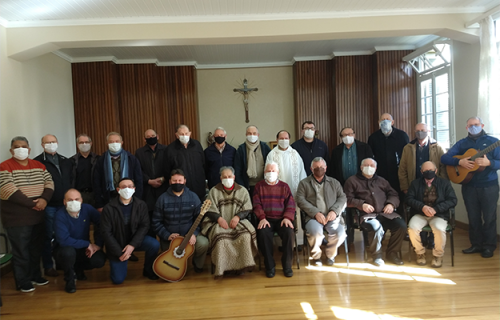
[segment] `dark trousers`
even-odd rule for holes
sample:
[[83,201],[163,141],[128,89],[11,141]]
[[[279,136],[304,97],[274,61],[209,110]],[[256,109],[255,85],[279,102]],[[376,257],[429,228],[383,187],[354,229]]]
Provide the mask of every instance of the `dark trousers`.
[[17,288],[41,277],[40,260],[45,237],[45,221],[36,225],[31,226],[11,227],[5,227],[12,249],[13,258],[12,259],[14,276],[16,285]]
[[283,269],[291,269],[293,254],[293,247],[294,231],[291,227],[281,226],[282,219],[267,219],[271,227],[265,227],[261,229],[257,229],[257,239],[260,251],[264,257],[264,259],[266,270],[270,270],[276,266],[273,255],[274,250],[273,241],[274,233],[278,234],[282,241],[283,252],[281,261]]
[[75,249],[77,248],[66,246],[68,247],[57,247],[54,251],[54,255],[56,260],[56,264],[61,267],[64,271],[64,280],[69,281],[74,280],[75,272],[79,273],[85,270],[90,270],[96,268],[100,268],[104,266],[106,260],[106,256],[104,252],[100,250],[94,253],[91,258],[87,257],[85,252],[87,248],[83,248]]
[[462,193],[466,209],[468,214],[469,226],[469,237],[471,245],[479,248],[495,250],[496,249],[497,235],[496,217],[497,202],[499,198],[499,188],[498,184],[488,187],[482,188],[469,186],[466,184],[462,186]]
[[54,224],[56,212],[60,209],[65,207],[63,206],[46,206],[45,211],[45,230],[46,236],[45,241],[43,247],[42,256],[42,260],[44,269],[48,269],[53,268],[52,251],[52,241],[54,238]]
[[404,240],[407,230],[407,226],[405,222],[402,218],[388,219],[382,216],[384,214],[379,214],[376,218],[362,222],[361,226],[365,231],[367,233],[369,246],[369,250],[374,259],[381,258],[382,248],[381,242],[385,231],[390,229],[391,235],[388,246],[386,250],[386,255],[393,253],[399,254],[403,240]]

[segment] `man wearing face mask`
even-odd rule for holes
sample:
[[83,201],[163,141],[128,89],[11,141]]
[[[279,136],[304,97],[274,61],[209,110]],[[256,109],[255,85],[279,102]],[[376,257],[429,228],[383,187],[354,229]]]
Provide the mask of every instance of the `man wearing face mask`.
[[283,252],[281,260],[283,271],[285,277],[293,277],[292,263],[293,253],[294,231],[293,221],[295,216],[296,207],[294,199],[288,184],[278,179],[279,171],[278,163],[271,162],[266,164],[265,171],[265,179],[256,185],[253,197],[254,213],[259,221],[257,228],[257,238],[259,249],[264,257],[267,278],[273,278],[275,275],[275,263],[273,255],[273,237],[276,232],[281,239]]
[[386,259],[391,262],[397,265],[402,265],[403,262],[399,256],[402,242],[406,234],[407,226],[403,219],[394,210],[399,204],[399,200],[398,193],[390,186],[389,182],[375,173],[377,170],[377,162],[369,157],[361,162],[361,172],[349,178],[345,184],[344,189],[347,199],[347,207],[357,208],[361,212],[360,223],[361,227],[365,230],[369,245],[368,250],[373,259],[373,264],[377,266],[385,265],[382,256],[382,242],[385,230],[389,229],[391,233],[388,246],[386,250]]
[[103,212],[103,207],[113,198],[118,197],[117,189],[118,183],[121,179],[128,177],[134,180],[136,184],[135,196],[141,199],[143,192],[143,177],[140,164],[137,158],[129,152],[123,149],[123,140],[121,135],[116,132],[110,132],[106,138],[108,146],[108,151],[105,151],[98,160],[94,172],[93,188],[96,206],[95,206],[99,212]]
[[[136,150],[135,155],[140,164],[143,177],[143,183],[144,189],[142,198],[148,206],[149,215],[151,220],[153,213],[157,199],[167,190],[168,184],[165,180],[166,173],[164,172],[165,166],[164,153],[166,149],[166,146],[159,143],[157,133],[152,129],[148,129],[144,134],[145,145],[142,147]],[[152,228],[148,234],[154,238],[156,234]]]
[[[156,204],[152,221],[153,227],[157,234],[160,240],[161,250],[164,251],[168,249],[172,240],[179,236],[185,236],[197,218],[200,212],[201,202],[197,195],[186,187],[186,180],[184,173],[181,169],[175,169],[170,173],[169,186],[166,192],[161,195]],[[200,234],[200,226],[198,226],[188,242],[195,247],[193,261],[194,270],[198,273],[202,272],[208,248],[208,242],[207,238]]]
[[157,256],[159,247],[158,241],[154,238],[147,235],[150,227],[147,204],[138,197],[134,195],[136,187],[132,179],[126,177],[121,179],[117,185],[117,190],[119,197],[111,199],[107,205],[103,209],[101,217],[101,233],[106,247],[106,251],[110,264],[110,275],[111,281],[115,284],[122,284],[127,274],[128,261],[132,255],[133,251],[145,251],[145,259],[144,263],[143,276],[151,280],[157,280],[158,278],[152,268],[153,263]]
[[430,224],[435,240],[435,244],[433,248],[433,259],[430,266],[437,268],[441,267],[446,241],[446,231],[448,216],[449,218],[448,210],[456,206],[457,200],[455,193],[449,181],[441,178],[437,176],[438,169],[433,162],[427,161],[422,164],[421,169],[421,177],[414,180],[409,187],[406,198],[406,203],[411,209],[412,218],[410,219],[408,232],[417,257],[416,263],[421,266],[426,265],[425,248],[422,244],[420,233],[423,227]]
[[255,265],[254,257],[257,253],[257,246],[255,229],[249,220],[245,219],[252,210],[252,203],[247,189],[240,186],[235,181],[234,169],[229,166],[220,168],[220,183],[211,189],[208,197],[211,201],[211,206],[206,214],[206,218],[203,222],[201,232],[209,238],[212,263],[215,265],[215,277],[221,277],[227,271],[233,271],[241,273],[248,269],[252,269]]
[[95,166],[99,157],[100,156],[91,151],[92,145],[92,140],[87,134],[80,134],[76,140],[78,152],[70,158],[74,161],[73,172],[73,188],[77,189],[81,194],[84,203],[86,203],[95,206],[95,201],[92,184],[93,178],[93,174]]
[[328,240],[326,248],[326,265],[333,266],[338,247],[342,244],[346,236],[344,227],[341,223],[341,214],[346,206],[346,198],[341,185],[338,181],[333,178],[326,176],[326,171],[327,167],[326,162],[323,158],[317,157],[312,160],[311,165],[311,170],[313,173],[299,183],[297,193],[295,198],[298,206],[306,214],[305,228],[306,226],[308,240],[311,246],[311,258],[316,266],[322,266],[321,257],[322,252],[320,247],[323,242],[325,229],[328,234]]
[[236,149],[232,146],[228,144],[226,140],[227,134],[224,128],[218,127],[214,132],[214,143],[207,147],[204,151],[206,163],[206,167],[205,171],[208,182],[208,188],[211,189],[220,182],[219,173],[221,167],[228,166],[233,166]]
[[309,165],[314,158],[319,157],[323,158],[328,162],[329,153],[327,145],[322,141],[314,137],[316,131],[315,124],[311,121],[305,121],[302,125],[302,133],[303,137],[292,144],[291,147],[299,153],[303,161],[306,174],[308,177],[312,173]]
[[500,168],[500,148],[497,147],[482,157],[477,158],[473,161],[468,157],[460,159],[454,158],[455,155],[462,155],[469,149],[483,150],[499,140],[494,137],[487,135],[483,129],[484,125],[479,117],[472,117],[467,120],[467,126],[468,136],[460,140],[441,157],[441,162],[446,165],[457,166],[461,166],[469,170],[474,168],[474,165],[478,165],[479,169],[475,172],[471,180],[467,183],[462,185],[462,193],[469,220],[469,237],[471,244],[470,248],[461,251],[465,254],[481,253],[482,258],[488,258],[492,257],[497,245],[497,216],[496,212],[499,195],[499,189],[497,172]]
[[181,124],[176,128],[176,140],[168,145],[166,152],[166,168],[165,172],[170,172],[175,169],[180,169],[184,172],[186,179],[186,185],[192,192],[196,193],[200,200],[204,200],[206,196],[205,167],[205,156],[200,142],[191,138],[191,132],[188,126]]
[[32,284],[43,285],[49,283],[42,275],[40,268],[40,261],[45,235],[44,210],[54,191],[54,185],[50,173],[42,163],[28,158],[30,151],[28,140],[20,135],[12,138],[10,152],[13,157],[0,163],[0,182],[1,218],[2,224],[5,229],[12,248],[12,263],[16,289],[25,292],[31,292],[35,290]]
[[260,136],[257,126],[251,125],[246,128],[246,141],[238,147],[234,160],[235,178],[237,183],[249,190],[250,195],[253,195],[254,189],[256,184],[264,179],[264,169],[266,158],[271,150],[267,143],[260,141]]
[[45,276],[58,276],[58,272],[54,268],[52,257],[52,241],[54,237],[54,231],[53,227],[56,212],[60,209],[64,207],[64,193],[71,188],[73,181],[73,161],[57,153],[58,145],[58,140],[54,135],[48,134],[41,138],[41,144],[45,151],[34,159],[43,163],[51,175],[54,183],[54,193],[45,210],[46,238],[44,244],[42,255],[42,259]]
[[[75,189],[71,189],[66,192],[64,200],[65,208],[60,209],[56,214],[54,226],[56,243],[54,250],[54,255],[56,259],[56,263],[64,270],[64,278],[66,282],[65,291],[69,293],[76,292],[76,280],[88,280],[83,270],[89,270],[103,267],[106,260],[106,256],[102,249],[103,243],[100,233],[100,214],[95,208],[88,204],[83,203],[82,197],[79,191]],[[94,229],[94,243],[90,243],[90,226],[92,222]]]

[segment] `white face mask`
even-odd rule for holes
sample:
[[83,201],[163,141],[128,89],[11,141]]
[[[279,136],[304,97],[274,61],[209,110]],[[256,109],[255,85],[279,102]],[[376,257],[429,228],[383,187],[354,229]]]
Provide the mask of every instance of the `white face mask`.
[[265,176],[265,180],[269,182],[270,183],[274,183],[278,178],[278,173],[276,172],[268,172],[263,176]]
[[289,139],[282,139],[278,141],[279,146],[283,149],[287,149],[289,146]]
[[228,189],[232,187],[234,183],[234,179],[222,179],[222,183],[224,186],[224,187],[228,188]]
[[363,166],[362,172],[366,175],[371,176],[375,174],[376,170],[377,169],[369,166],[365,166],[364,168]]
[[127,200],[131,198],[135,192],[135,189],[131,188],[123,188],[124,189],[120,189],[118,192],[121,197]]
[[17,148],[13,149],[14,154],[14,158],[15,158],[22,161],[23,160],[24,160],[28,157],[29,153],[29,149],[27,148]]
[[68,212],[75,213],[79,212],[81,209],[81,202],[74,200],[70,201],[69,200],[66,204],[66,209]]
[[347,145],[349,145],[353,143],[354,141],[354,137],[350,136],[346,136],[342,138],[343,143]]
[[49,153],[53,153],[57,151],[58,145],[58,143],[56,142],[54,143],[48,143],[44,144],[44,146],[45,152]]
[[308,130],[305,130],[304,134],[305,138],[310,139],[314,138],[315,134],[315,131],[310,129],[306,129]]
[[78,149],[81,151],[79,152],[85,153],[90,151],[91,147],[91,145],[86,143],[84,144],[78,144]]
[[179,135],[179,141],[183,144],[188,144],[190,139],[190,137],[186,135]]
[[255,143],[258,139],[259,137],[256,135],[247,135],[246,138],[250,143]]
[[118,153],[121,149],[121,145],[122,147],[121,143],[109,143],[108,145],[109,151],[113,153]]

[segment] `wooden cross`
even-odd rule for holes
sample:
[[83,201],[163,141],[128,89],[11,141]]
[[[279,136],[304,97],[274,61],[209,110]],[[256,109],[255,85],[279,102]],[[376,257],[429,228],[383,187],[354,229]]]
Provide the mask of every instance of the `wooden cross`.
[[258,91],[258,88],[248,88],[247,85],[247,79],[244,79],[243,82],[243,88],[239,89],[237,88],[233,89],[234,92],[238,92],[242,94],[244,99],[243,99],[245,111],[246,120],[244,121],[247,123],[249,123],[248,104],[248,99],[249,93],[253,92],[254,91]]

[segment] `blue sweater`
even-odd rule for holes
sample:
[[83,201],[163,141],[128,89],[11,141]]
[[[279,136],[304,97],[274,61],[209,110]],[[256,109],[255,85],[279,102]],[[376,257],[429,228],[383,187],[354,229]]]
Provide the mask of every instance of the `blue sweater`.
[[[460,140],[445,154],[441,158],[441,162],[446,165],[458,166],[459,160],[461,159],[454,158],[455,155],[461,155],[471,148],[478,150],[482,150],[499,140],[485,134],[474,141],[470,136]],[[482,172],[478,172],[473,175],[473,177],[467,185],[474,187],[489,187],[498,184],[498,177],[496,171],[500,169],[500,148],[496,148],[487,154],[487,157],[491,162],[490,166],[485,168]]]
[[[180,196],[176,196],[172,191],[170,186],[168,190],[159,197],[156,204],[152,219],[152,224],[155,231],[162,240],[167,241],[169,236],[174,233],[185,236],[200,213],[201,203],[197,195],[186,187],[184,187],[184,191]],[[198,235],[200,228],[199,225],[193,235]]]
[[78,219],[72,218],[64,207],[58,210],[56,214],[54,224],[56,242],[63,247],[73,247],[77,249],[86,248],[90,245],[90,237],[89,233],[90,229],[90,224],[94,223],[94,236],[95,244],[101,247],[104,245],[100,234],[100,213],[94,208],[91,205],[83,203],[81,209]]

